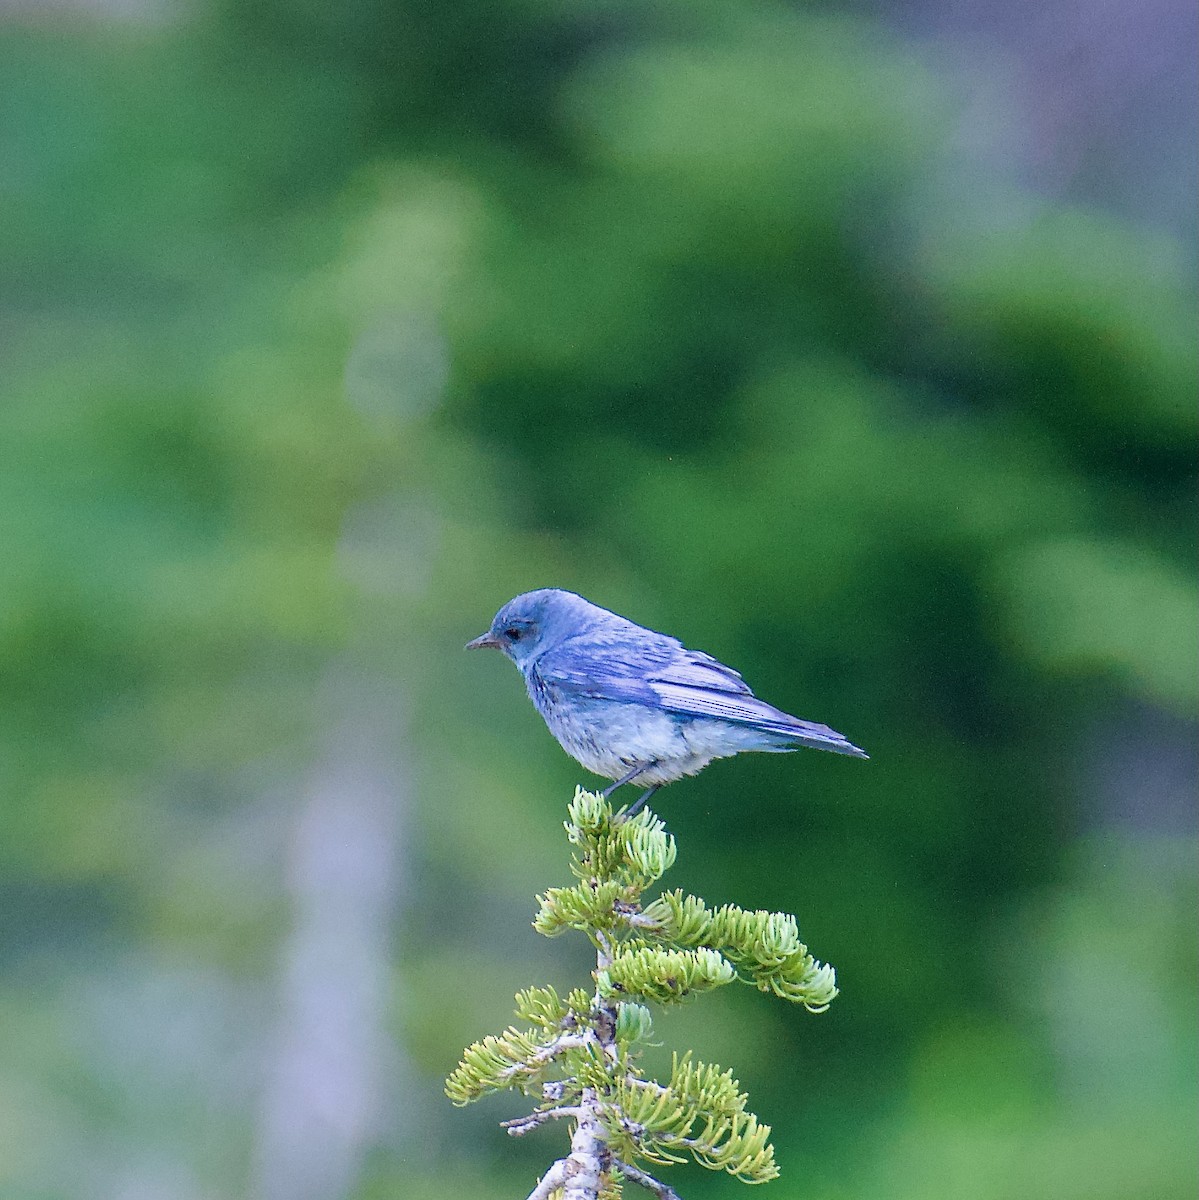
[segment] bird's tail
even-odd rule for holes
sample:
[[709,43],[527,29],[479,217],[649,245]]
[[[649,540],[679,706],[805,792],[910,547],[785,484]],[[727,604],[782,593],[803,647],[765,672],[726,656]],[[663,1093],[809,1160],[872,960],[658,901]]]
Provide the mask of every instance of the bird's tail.
[[778,738],[777,750],[785,750],[806,747],[866,759],[870,756],[838,732],[826,725],[789,717],[785,720],[765,722],[757,726],[764,732]]

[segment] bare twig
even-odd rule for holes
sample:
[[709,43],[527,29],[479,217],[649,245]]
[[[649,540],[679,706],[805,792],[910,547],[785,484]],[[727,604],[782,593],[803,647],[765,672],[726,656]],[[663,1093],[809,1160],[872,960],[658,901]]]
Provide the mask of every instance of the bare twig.
[[680,1200],[678,1193],[668,1186],[636,1166],[617,1160],[613,1164],[625,1178],[656,1194],[660,1200]]
[[501,1123],[511,1136],[522,1136],[551,1120],[567,1117],[579,1117],[581,1110],[577,1107],[571,1107],[567,1106],[538,1111],[524,1117],[512,1119]]

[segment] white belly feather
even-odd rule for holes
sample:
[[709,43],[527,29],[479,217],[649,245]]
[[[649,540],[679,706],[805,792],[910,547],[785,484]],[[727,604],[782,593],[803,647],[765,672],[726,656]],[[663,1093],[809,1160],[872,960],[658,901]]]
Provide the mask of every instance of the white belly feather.
[[715,758],[732,755],[745,748],[724,722],[702,719],[680,723],[664,713],[636,704],[609,704],[599,708],[580,708],[571,705],[553,704],[542,709],[547,725],[564,749],[588,770],[607,779],[619,779],[639,764],[655,764],[636,777],[636,783],[648,786],[668,783],[698,772]]

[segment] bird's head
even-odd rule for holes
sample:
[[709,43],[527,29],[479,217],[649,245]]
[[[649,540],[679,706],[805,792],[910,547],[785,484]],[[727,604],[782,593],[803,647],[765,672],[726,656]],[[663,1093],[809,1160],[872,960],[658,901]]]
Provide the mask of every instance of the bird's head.
[[468,643],[466,649],[491,647],[499,649],[522,669],[546,650],[585,627],[596,610],[594,606],[573,593],[555,589],[540,589],[517,596],[500,609],[487,632]]

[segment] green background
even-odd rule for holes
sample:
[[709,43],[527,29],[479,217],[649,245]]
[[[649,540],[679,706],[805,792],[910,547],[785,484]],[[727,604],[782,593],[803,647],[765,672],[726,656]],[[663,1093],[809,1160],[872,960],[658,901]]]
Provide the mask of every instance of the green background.
[[[743,756],[663,791],[654,803],[680,841],[668,883],[720,902],[795,911],[813,953],[836,964],[842,996],[817,1018],[745,989],[704,997],[658,1023],[664,1042],[732,1066],[778,1144],[777,1200],[1189,1200],[1196,1188],[1195,725],[1199,707],[1195,549],[1195,244],[1185,200],[1194,172],[1188,109],[1135,108],[1139,77],[1116,72],[1080,130],[1045,121],[1047,86],[996,28],[937,30],[883,8],[697,3],[229,3],[14,9],[0,15],[0,1192],[13,1200],[438,1200],[522,1197],[563,1146],[560,1128],[512,1142],[497,1127],[516,1099],[453,1110],[440,1091],[464,1044],[505,1025],[518,986],[581,983],[586,947],[532,933],[533,892],[568,879],[561,821],[574,784],[593,782],[554,745],[505,661],[460,652],[515,592],[562,585],[734,664],[771,703],[842,730],[873,757]],[[668,1177],[688,1200],[741,1194],[730,1178],[683,1166]],[[1190,77],[1169,58],[1148,83],[1170,97]],[[1105,79],[1102,37],[1074,65]]]

